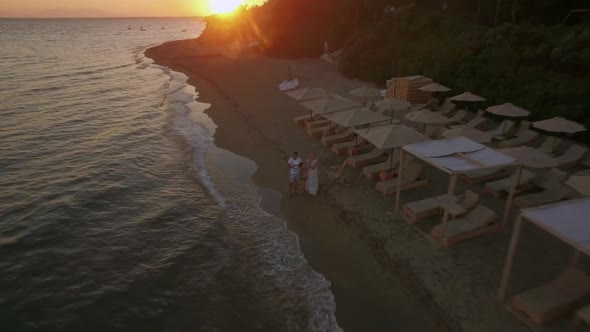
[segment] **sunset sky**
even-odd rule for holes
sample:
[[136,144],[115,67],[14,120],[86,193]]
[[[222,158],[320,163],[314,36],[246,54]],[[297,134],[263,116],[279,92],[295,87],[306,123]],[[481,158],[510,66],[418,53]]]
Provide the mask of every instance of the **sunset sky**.
[[[223,2],[227,1],[231,2],[237,0],[0,0],[0,17],[158,17],[208,15],[212,13],[210,2],[218,1]],[[243,0],[244,3],[255,4],[261,3],[265,0]]]

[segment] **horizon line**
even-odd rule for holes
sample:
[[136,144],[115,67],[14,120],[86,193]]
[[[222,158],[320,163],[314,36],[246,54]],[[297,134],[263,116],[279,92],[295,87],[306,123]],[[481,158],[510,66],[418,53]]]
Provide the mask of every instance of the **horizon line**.
[[30,16],[15,17],[5,16],[7,17],[0,16],[0,19],[134,19],[157,18],[205,18],[211,15],[203,15],[201,16],[88,16],[71,17],[66,16],[62,17],[55,16],[57,17]]

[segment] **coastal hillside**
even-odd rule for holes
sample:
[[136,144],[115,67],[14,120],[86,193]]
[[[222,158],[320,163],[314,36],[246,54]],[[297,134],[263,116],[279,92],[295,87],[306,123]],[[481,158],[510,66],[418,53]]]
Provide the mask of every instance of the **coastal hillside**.
[[[533,111],[533,120],[562,115],[590,126],[590,92],[590,42],[589,5],[587,1],[567,0],[548,0],[538,1],[520,0],[436,1],[432,0],[410,1],[360,0],[270,0],[262,6],[242,9],[232,17],[210,17],[201,42],[214,43],[233,41],[246,42],[259,41],[263,54],[281,57],[316,57],[322,53],[326,41],[332,50],[343,50],[338,69],[347,76],[373,82],[382,86],[391,77],[406,75],[423,74],[453,88],[455,92],[469,90],[485,96],[490,104],[510,102]],[[579,138],[590,141],[589,135]]]

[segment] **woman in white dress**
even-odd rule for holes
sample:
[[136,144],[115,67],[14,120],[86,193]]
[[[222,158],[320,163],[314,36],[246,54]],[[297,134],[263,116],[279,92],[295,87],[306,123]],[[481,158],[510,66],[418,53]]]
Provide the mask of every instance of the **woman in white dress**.
[[319,182],[318,177],[318,162],[317,158],[313,152],[310,153],[306,163],[307,173],[306,190],[310,195],[316,196],[318,191],[318,186]]

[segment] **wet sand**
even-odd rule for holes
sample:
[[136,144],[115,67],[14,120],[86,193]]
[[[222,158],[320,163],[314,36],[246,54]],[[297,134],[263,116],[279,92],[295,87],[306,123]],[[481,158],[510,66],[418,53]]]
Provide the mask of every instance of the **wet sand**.
[[[193,39],[168,43],[148,50],[145,54],[160,64],[185,73],[200,94],[199,101],[213,104],[207,113],[218,126],[215,133],[215,145],[256,162],[258,168],[252,177],[263,197],[261,205],[269,212],[286,219],[290,229],[297,233],[304,255],[314,269],[330,280],[337,307],[336,316],[340,326],[346,331],[525,331],[529,329],[496,301],[495,294],[510,232],[494,234],[444,250],[437,249],[410,229],[393,213],[393,198],[380,196],[373,188],[374,184],[352,169],[346,170],[352,181],[352,188],[343,188],[337,185],[327,186],[325,173],[328,166],[341,164],[343,160],[293,124],[292,118],[307,113],[296,101],[279,92],[276,85],[286,78],[289,64],[303,86],[319,86],[347,96],[347,92],[364,84],[360,81],[347,79],[338,73],[335,65],[316,59],[278,59],[252,55],[248,56],[219,55],[220,51],[200,48]],[[528,226],[528,237],[544,243],[553,255],[543,257],[540,248],[523,240],[523,254],[517,257],[512,291],[526,289],[552,277],[569,253],[558,241]],[[290,152],[295,150],[305,156],[311,151],[316,153],[320,162],[320,196],[315,198],[299,195],[291,199],[287,198],[287,159]],[[428,170],[432,183],[427,187],[407,192],[404,196],[407,202],[446,192],[447,176],[432,170]],[[498,210],[503,206],[501,201],[490,199],[485,204]]]

